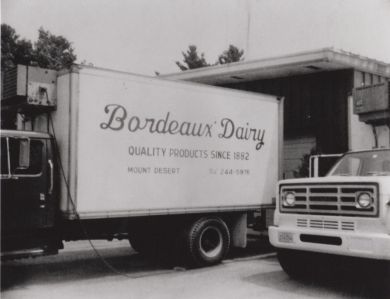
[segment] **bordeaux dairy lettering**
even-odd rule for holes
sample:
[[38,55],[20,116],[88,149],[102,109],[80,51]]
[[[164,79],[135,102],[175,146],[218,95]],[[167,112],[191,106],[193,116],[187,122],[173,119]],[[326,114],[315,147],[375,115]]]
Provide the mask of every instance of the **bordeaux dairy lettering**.
[[124,125],[124,121],[127,116],[127,112],[126,111],[122,106],[114,104],[110,104],[106,106],[104,110],[106,114],[111,114],[107,123],[101,123],[100,127],[103,129],[107,129],[109,128],[113,130],[120,130],[122,129]]
[[[170,115],[169,111],[163,119],[146,118],[143,120],[137,116],[132,116],[128,119],[127,128],[132,133],[145,130],[152,134],[156,133],[161,134],[169,134],[173,135],[178,134],[183,136],[206,137],[212,137],[212,124],[208,124],[192,122],[180,122],[176,120],[170,120]],[[108,121],[100,124],[101,129],[122,130],[127,119],[127,111],[122,105],[110,104],[105,107],[104,112],[109,115]]]
[[[132,133],[143,131],[149,132],[151,134],[161,134],[178,135],[192,137],[204,137],[213,138],[213,125],[218,122],[206,123],[175,120],[168,111],[163,118],[143,118],[136,115],[130,115],[124,106],[117,104],[109,104],[105,106],[104,111],[108,116],[107,121],[100,124],[100,128],[105,130],[110,129],[114,131],[125,129]],[[216,137],[223,139],[234,139],[242,141],[254,141],[256,144],[256,150],[260,150],[265,145],[265,130],[251,127],[249,123],[241,124],[236,124],[231,118],[223,118],[219,123],[218,131]]]
[[257,150],[261,149],[264,144],[264,140],[265,130],[258,129],[249,127],[249,123],[246,123],[246,127],[241,126],[237,126],[232,120],[228,118],[222,119],[220,124],[222,128],[222,132],[217,136],[220,138],[229,139],[233,137],[239,140],[252,140],[256,142],[256,148]]

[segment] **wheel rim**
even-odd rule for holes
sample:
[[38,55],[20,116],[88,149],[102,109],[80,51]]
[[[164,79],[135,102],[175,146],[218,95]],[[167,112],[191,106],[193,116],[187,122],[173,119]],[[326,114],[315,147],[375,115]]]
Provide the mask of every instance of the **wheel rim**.
[[218,229],[214,227],[209,227],[202,231],[202,232],[199,239],[199,246],[201,253],[205,256],[209,258],[213,258],[219,255],[222,249],[223,245],[222,234],[219,229]]

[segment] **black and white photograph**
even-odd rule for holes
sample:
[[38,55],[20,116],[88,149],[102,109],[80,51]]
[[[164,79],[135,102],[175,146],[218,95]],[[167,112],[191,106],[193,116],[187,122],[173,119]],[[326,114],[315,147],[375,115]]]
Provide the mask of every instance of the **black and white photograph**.
[[133,299],[231,299],[390,298],[390,0],[12,0],[1,0],[1,240],[0,297],[6,299],[128,298]]

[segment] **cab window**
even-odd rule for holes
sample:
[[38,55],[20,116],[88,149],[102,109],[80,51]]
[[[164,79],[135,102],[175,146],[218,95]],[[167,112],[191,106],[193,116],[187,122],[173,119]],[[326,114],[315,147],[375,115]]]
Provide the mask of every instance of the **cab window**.
[[3,137],[1,139],[1,175],[9,175],[8,164],[8,154],[7,139]]
[[335,166],[331,172],[330,175],[338,176],[342,175],[349,176],[390,176],[390,150],[377,150],[375,151],[369,151],[363,152],[349,153],[343,156],[341,160]]
[[41,140],[27,139],[23,139],[9,138],[10,171],[12,175],[18,175],[22,176],[27,175],[39,175],[42,171],[42,159],[43,143]]

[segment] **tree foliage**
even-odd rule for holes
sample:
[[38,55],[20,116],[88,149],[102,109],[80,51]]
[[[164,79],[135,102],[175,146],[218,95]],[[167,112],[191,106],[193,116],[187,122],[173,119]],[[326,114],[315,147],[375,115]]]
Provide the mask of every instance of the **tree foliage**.
[[25,64],[29,64],[32,59],[33,55],[33,47],[30,41],[24,39],[20,39],[13,28],[10,26],[2,23],[1,28],[1,66],[2,70],[13,67],[16,63]]
[[41,27],[39,30],[39,36],[37,41],[34,45],[35,54],[35,58],[39,66],[45,68],[55,69],[57,70],[71,66],[76,59],[76,55],[74,54],[74,50],[71,44],[67,39],[62,36],[57,36],[45,30]]
[[241,61],[245,58],[243,56],[245,51],[240,49],[233,45],[229,45],[228,49],[218,56],[218,60],[213,64],[211,64],[206,61],[204,53],[198,54],[197,47],[194,45],[189,45],[187,52],[182,52],[183,58],[183,63],[176,60],[176,65],[183,71],[193,69],[210,66],[213,65],[224,64]]
[[21,39],[14,29],[10,26],[6,24],[1,24],[1,45],[2,51],[1,56],[2,60],[1,63],[2,71],[13,67],[18,64],[33,65],[56,70],[69,67],[76,59],[72,45],[66,38],[52,34],[41,27],[38,32],[39,34],[38,39],[33,45],[31,41],[25,39]]
[[218,59],[218,63],[221,64],[225,64],[229,63],[236,62],[243,60],[243,58],[244,50],[241,50],[237,48],[237,47],[233,45],[229,45],[229,48],[220,55],[219,55]]
[[199,57],[199,55],[197,51],[197,47],[194,45],[189,45],[188,49],[186,52],[182,52],[184,65],[180,61],[176,61],[176,65],[183,71],[190,69],[194,69],[203,67],[208,66],[211,64],[207,63],[203,52]]

